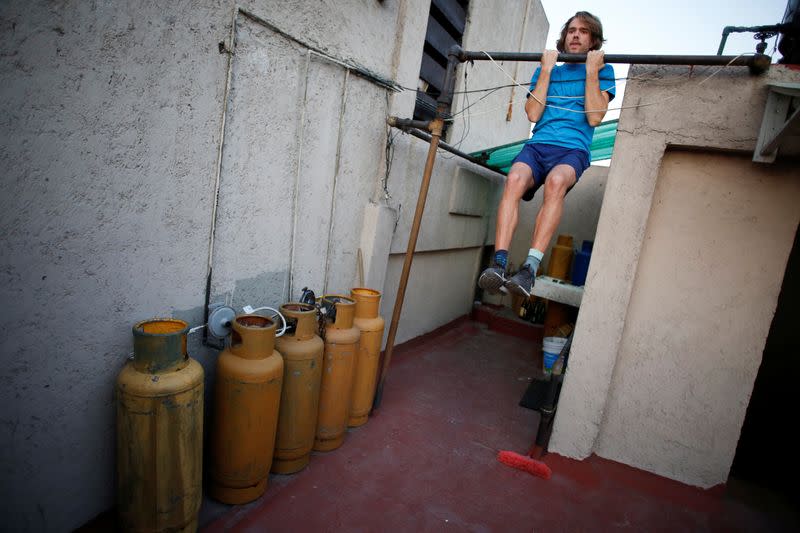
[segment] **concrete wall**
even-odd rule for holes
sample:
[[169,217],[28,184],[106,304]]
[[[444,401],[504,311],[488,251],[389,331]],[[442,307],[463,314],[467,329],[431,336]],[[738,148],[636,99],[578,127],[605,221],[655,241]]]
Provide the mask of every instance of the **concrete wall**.
[[[235,11],[233,2],[188,0],[164,4],[13,1],[0,4],[0,106],[2,178],[0,264],[0,344],[4,387],[0,390],[1,498],[9,530],[58,531],[77,527],[114,504],[113,380],[132,349],[130,328],[138,319],[174,315],[195,325],[202,322],[210,256],[212,302],[277,306],[308,285],[320,292],[346,290],[358,280],[360,247],[366,284],[394,293],[397,257],[405,244],[427,144],[403,136],[397,137],[394,162],[387,173],[385,115],[411,116],[414,92],[391,94],[371,81],[309,51],[309,46],[412,88],[416,86],[429,4],[428,0],[346,1],[250,1],[239,4],[254,17]],[[410,311],[431,312],[426,319],[405,324],[399,338],[410,338],[468,312],[474,287],[477,251],[483,244],[492,215],[449,215],[454,182],[474,192],[455,194],[461,209],[476,207],[490,173],[466,166],[467,177],[458,177],[459,162],[441,159],[437,167],[421,244],[423,249],[408,296]],[[500,11],[487,0],[474,0],[469,23],[468,48],[539,49],[548,28],[538,1],[529,2],[527,23],[520,14],[528,1]],[[511,123],[483,122],[476,146],[497,145],[526,136],[528,125],[518,117]],[[427,309],[417,305],[431,290],[417,281],[432,277],[460,296]],[[210,392],[216,353],[192,338],[189,352],[204,365]],[[486,84],[505,84],[503,74],[482,64]],[[236,52],[231,59],[229,92],[225,97],[230,54],[220,52],[220,43]],[[445,275],[445,260],[458,263],[457,276]]]
[[[114,379],[132,349],[131,324],[153,315],[176,315],[196,324],[202,320],[215,165],[226,60],[216,49],[229,30],[230,8],[197,2],[110,4],[82,2],[3,2],[0,6],[0,108],[3,193],[0,197],[0,302],[0,350],[2,357],[0,400],[0,470],[3,474],[0,492],[7,528],[16,531],[65,531],[80,525],[111,506],[114,498]],[[209,359],[193,350],[208,365]]]
[[698,486],[707,487],[726,481],[799,219],[800,184],[796,181],[796,162],[781,160],[771,167],[750,163],[764,108],[768,81],[798,81],[799,73],[776,65],[764,77],[751,77],[744,68],[731,68],[699,84],[707,76],[679,68],[635,68],[626,92],[625,106],[653,102],[662,104],[623,110],[570,362],[570,368],[561,397],[550,450],[579,459],[593,453]]

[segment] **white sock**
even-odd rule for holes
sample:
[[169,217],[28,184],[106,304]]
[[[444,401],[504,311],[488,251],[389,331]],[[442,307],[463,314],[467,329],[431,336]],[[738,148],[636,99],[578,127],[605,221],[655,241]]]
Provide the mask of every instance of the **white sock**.
[[529,265],[534,275],[535,275],[537,271],[544,254],[540,251],[534,248],[530,248],[527,258],[524,263]]

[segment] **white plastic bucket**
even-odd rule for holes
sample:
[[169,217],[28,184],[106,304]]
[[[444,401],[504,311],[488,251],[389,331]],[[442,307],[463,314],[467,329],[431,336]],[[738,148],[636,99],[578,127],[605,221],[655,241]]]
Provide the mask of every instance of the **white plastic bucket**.
[[551,372],[553,367],[567,341],[567,338],[557,337],[545,337],[543,340],[543,364],[545,372]]

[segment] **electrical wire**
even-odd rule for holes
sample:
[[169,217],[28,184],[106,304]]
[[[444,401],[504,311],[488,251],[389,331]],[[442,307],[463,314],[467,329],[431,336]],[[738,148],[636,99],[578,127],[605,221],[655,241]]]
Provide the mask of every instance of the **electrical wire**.
[[[543,106],[574,113],[582,114],[604,112],[613,110],[632,109],[661,104],[666,101],[682,96],[681,94],[676,94],[660,100],[631,106],[621,106],[618,108],[612,108],[601,110],[586,110],[580,111],[567,108],[561,106],[557,106],[543,102],[538,98],[527,88],[517,83],[517,85],[524,89],[528,94]],[[699,82],[698,86],[706,82],[741,57],[747,55],[754,55],[742,53],[736,56],[727,64],[721,67],[706,78]],[[499,70],[513,81],[515,81],[491,56],[488,52],[482,51]]]
[[[459,149],[468,135],[471,128],[471,122],[468,110],[471,106],[469,103],[468,94],[464,94],[464,98],[465,106],[461,112],[467,111],[467,116],[464,122],[461,137],[458,142],[453,145],[454,148]],[[441,149],[438,150],[442,158],[448,159],[452,159],[457,156],[447,153]],[[464,85],[465,89],[468,89],[468,64],[464,69]],[[450,122],[454,122],[451,117]]]
[[[453,95],[482,92],[493,91],[505,88],[516,87],[518,83],[523,83],[515,81],[515,83],[508,84],[477,89],[458,91],[453,91]],[[417,88],[411,88],[403,86],[398,86],[404,91],[411,91],[419,93],[428,94],[425,90]],[[552,84],[559,83],[565,83],[577,81],[585,81],[582,77],[581,79],[550,80]],[[600,78],[604,81],[624,81],[628,79],[636,79],[623,76],[624,77],[606,78]]]
[[[523,85],[506,72],[491,56],[488,52],[482,51],[490,60],[504,75],[514,83],[494,87],[469,90],[467,86],[467,74],[465,68],[465,89],[461,91],[454,91],[453,94],[465,94],[464,106],[459,110],[443,118],[445,122],[453,123],[457,119],[465,120],[465,125],[461,138],[455,146],[460,146],[466,138],[470,129],[472,117],[495,112],[500,108],[506,109],[510,103],[504,101],[503,103],[478,112],[470,112],[471,108],[495,93],[500,89],[517,86],[521,87],[525,92],[520,98],[519,103],[532,97],[546,107],[557,109],[573,113],[583,114],[600,111],[585,110],[580,111],[542,102],[534,96],[527,85]],[[614,81],[634,81],[652,83],[660,85],[669,85],[682,82],[683,76],[676,80],[660,78],[655,76],[624,76],[614,78]],[[626,109],[633,109],[661,104],[668,101],[681,96],[681,94],[675,94],[659,100],[628,106],[610,107],[602,112],[620,111]],[[744,53],[738,55],[725,65],[720,67],[698,83],[698,87],[708,81],[741,57],[754,54]],[[470,103],[467,94],[485,92],[478,100]],[[416,103],[429,110],[436,111],[435,107],[418,98]],[[686,77],[691,78],[695,71],[695,66],[691,65]],[[561,83],[573,81],[586,81],[582,80],[555,80],[550,83]],[[585,97],[570,97],[548,96],[548,98],[573,98],[577,99]],[[421,89],[411,89],[400,86],[405,90],[412,90],[424,93]],[[701,74],[707,72],[711,68],[710,66],[701,71]],[[615,85],[602,91],[608,91],[616,87]],[[518,104],[518,99],[512,99],[513,104]],[[442,156],[446,157],[442,151]]]
[[282,336],[288,328],[287,322],[285,318],[282,313],[276,309],[268,306],[264,306],[256,308],[253,308],[249,306],[245,306],[243,309],[244,312],[248,314],[255,314],[256,312],[266,310],[273,312],[271,319],[277,316],[281,319],[282,327],[279,332],[277,332],[275,336],[278,337]]
[[[685,77],[681,76],[679,80],[668,80],[652,76],[629,76],[624,79],[643,82],[657,83],[660,85],[669,85],[680,82]],[[674,95],[667,98],[655,102],[639,104],[631,106],[608,107],[607,112],[654,105],[677,97],[681,95]],[[483,110],[471,113],[471,117],[493,113],[500,109],[506,109],[509,103],[505,101],[503,103],[495,105]],[[724,66],[720,67],[714,72],[704,79],[699,82],[698,86],[703,84],[716,75],[738,58],[746,54],[741,54]],[[443,119],[447,122],[452,122],[463,114],[468,109],[465,107],[460,110]],[[564,110],[575,113],[584,113],[587,111],[578,111],[565,108],[551,104],[544,104],[548,107]],[[516,104],[522,103],[529,97],[527,93],[512,101]],[[474,105],[492,94],[491,92],[472,104]],[[693,71],[691,70],[687,73],[687,77],[691,78]],[[701,71],[705,74],[711,67]],[[526,87],[526,93],[530,92]]]

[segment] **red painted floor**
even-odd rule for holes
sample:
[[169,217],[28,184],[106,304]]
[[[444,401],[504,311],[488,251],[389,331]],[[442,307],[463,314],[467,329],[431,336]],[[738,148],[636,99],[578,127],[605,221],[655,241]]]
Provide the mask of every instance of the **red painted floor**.
[[500,464],[495,457],[498,450],[528,451],[535,438],[539,414],[517,405],[540,364],[539,343],[492,330],[478,322],[462,320],[447,328],[396,349],[379,412],[363,427],[350,431],[343,446],[334,452],[315,454],[306,470],[291,476],[272,476],[265,496],[247,506],[229,507],[206,500],[201,516],[204,531],[486,531],[789,531],[798,529],[797,516],[781,507],[754,506],[752,498],[734,497],[724,488],[704,491],[596,457],[576,462],[551,453],[543,459],[554,470],[551,480],[543,480]]

